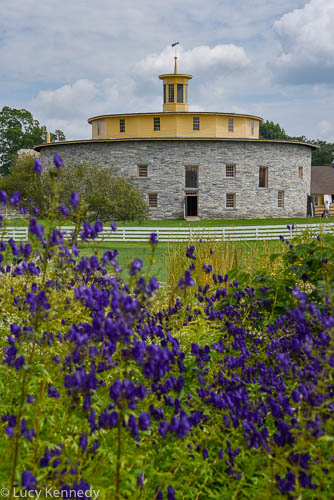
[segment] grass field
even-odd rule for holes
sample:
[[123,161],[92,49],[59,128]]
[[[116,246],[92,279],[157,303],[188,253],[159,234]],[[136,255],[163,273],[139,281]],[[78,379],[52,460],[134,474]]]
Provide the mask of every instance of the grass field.
[[[334,222],[334,218],[323,219],[319,217],[313,217],[299,218],[279,218],[257,219],[215,219],[203,220],[189,222],[183,219],[148,220],[140,221],[116,221],[117,225],[121,227],[135,227],[139,226],[156,228],[161,227],[217,227],[230,226],[275,225],[300,224],[323,223]],[[24,226],[29,223],[29,219],[11,219],[7,221],[8,226]],[[60,225],[73,225],[73,222],[67,220],[66,222],[61,221]],[[40,219],[39,223],[45,223],[45,219]],[[109,226],[109,220],[105,224]]]

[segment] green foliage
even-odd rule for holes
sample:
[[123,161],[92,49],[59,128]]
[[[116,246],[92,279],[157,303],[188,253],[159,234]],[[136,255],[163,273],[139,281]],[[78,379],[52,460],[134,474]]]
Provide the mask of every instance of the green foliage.
[[[41,126],[37,120],[33,118],[32,114],[28,111],[24,109],[20,110],[4,106],[0,112],[0,173],[3,175],[9,172],[13,158],[15,157],[19,149],[31,149],[37,144],[45,142],[47,130],[45,126]],[[58,130],[51,134],[51,141],[60,141],[65,140],[65,136],[62,131]]]
[[[250,270],[240,256],[218,258],[227,248],[200,244],[188,252],[187,264],[203,287],[195,287],[193,283],[180,290],[170,309],[166,303],[155,309],[153,281],[136,272],[122,273],[117,268],[116,253],[106,251],[108,271],[96,257],[79,259],[74,236],[71,241],[63,241],[56,216],[62,194],[61,175],[52,169],[50,221],[43,231],[30,223],[29,245],[16,247],[14,242],[1,246],[0,335],[0,485],[10,498],[33,496],[34,487],[45,496],[47,490],[88,483],[100,500],[139,498],[145,500],[162,498],[209,499],[298,499],[331,498],[334,485],[333,439],[333,381],[334,351],[333,324],[334,238],[332,234],[306,237],[280,243],[285,250],[266,260],[253,258]],[[240,282],[218,274],[221,261],[226,265],[241,267]],[[291,473],[295,479],[291,488],[280,494],[277,483]],[[79,204],[75,213],[76,235],[82,223],[84,204]],[[23,473],[33,476],[30,488],[23,480]],[[157,246],[151,243],[153,262]]]
[[23,154],[13,160],[12,166],[8,174],[8,175],[0,177],[0,189],[4,190],[10,196],[15,190],[20,192],[22,201],[27,205],[32,200],[40,207],[46,204],[44,198],[45,194],[45,190],[41,179],[33,169],[34,163],[34,158],[29,155]]
[[331,164],[334,158],[332,154],[333,151],[334,153],[334,144],[332,143],[327,143],[326,141],[318,140],[313,142],[317,147],[317,149],[312,152],[312,165],[322,166]]
[[[67,165],[61,169],[59,176],[59,180],[62,185],[61,201],[66,204],[72,192],[78,192],[87,210],[87,218],[91,220],[98,219],[105,220],[140,220],[147,217],[147,207],[142,194],[138,189],[133,186],[129,180],[121,178],[108,169],[85,165]],[[43,178],[47,178],[47,173],[44,173]]]
[[286,133],[284,129],[280,127],[281,126],[277,123],[275,125],[273,121],[267,121],[260,124],[260,139],[266,139],[287,140],[291,138],[286,134]]

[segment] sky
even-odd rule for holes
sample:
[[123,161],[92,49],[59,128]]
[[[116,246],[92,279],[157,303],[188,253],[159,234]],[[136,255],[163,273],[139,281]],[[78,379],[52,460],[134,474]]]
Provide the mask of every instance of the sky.
[[91,127],[87,122],[87,118],[103,114],[162,111],[162,83],[158,78],[159,74],[173,72],[174,42],[178,41],[178,71],[194,75],[189,85],[189,110],[252,114],[280,124],[289,135],[334,142],[334,0],[171,0],[164,2],[157,0],[25,0],[2,1],[0,5],[0,110],[4,106],[27,110],[51,131],[61,129],[69,140],[91,138]]

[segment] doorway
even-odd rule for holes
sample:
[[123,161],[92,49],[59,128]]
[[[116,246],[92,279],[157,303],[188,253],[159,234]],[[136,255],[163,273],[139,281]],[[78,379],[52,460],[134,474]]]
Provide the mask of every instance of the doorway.
[[197,194],[186,194],[185,199],[185,217],[197,217],[198,215],[198,198]]

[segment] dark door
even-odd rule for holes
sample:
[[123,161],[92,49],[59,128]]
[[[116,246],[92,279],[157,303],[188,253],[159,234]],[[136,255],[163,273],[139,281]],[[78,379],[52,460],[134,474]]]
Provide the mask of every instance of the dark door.
[[186,206],[186,217],[191,216],[189,217],[194,216],[194,217],[198,215],[198,197],[196,196],[186,196],[185,200]]

